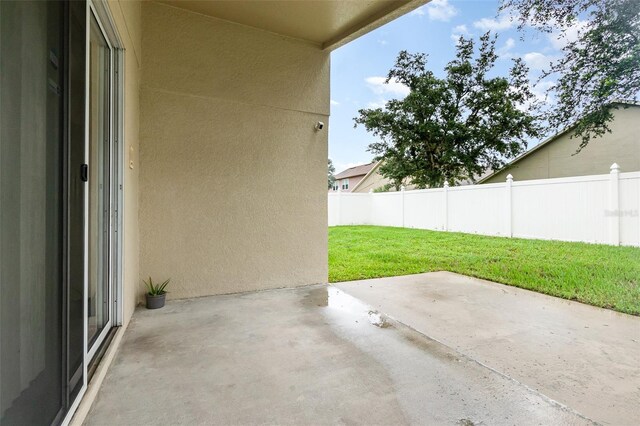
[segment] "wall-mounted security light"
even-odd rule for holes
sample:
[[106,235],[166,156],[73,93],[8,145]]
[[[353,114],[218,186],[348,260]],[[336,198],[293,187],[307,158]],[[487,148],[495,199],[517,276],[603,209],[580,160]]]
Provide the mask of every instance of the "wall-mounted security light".
[[319,121],[318,121],[314,127],[316,131],[319,131],[323,129],[325,125],[323,122]]

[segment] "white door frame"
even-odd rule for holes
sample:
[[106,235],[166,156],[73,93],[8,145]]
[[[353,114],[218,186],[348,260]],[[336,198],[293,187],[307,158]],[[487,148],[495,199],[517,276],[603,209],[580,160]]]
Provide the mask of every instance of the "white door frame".
[[[86,361],[90,363],[112,327],[113,321],[113,310],[112,301],[114,297],[112,273],[113,255],[113,217],[112,212],[114,205],[113,189],[115,185],[114,173],[112,171],[114,164],[113,146],[114,102],[113,90],[114,78],[114,49],[107,36],[91,2],[89,2],[89,20],[87,24],[89,34],[91,30],[92,18],[98,23],[99,29],[106,41],[109,49],[109,83],[108,100],[109,108],[108,159],[109,169],[108,196],[109,204],[108,208],[110,212],[106,226],[108,230],[108,243],[107,264],[103,266],[107,268],[106,275],[108,283],[108,290],[106,295],[108,302],[108,320],[89,349],[87,340],[85,349]],[[90,249],[88,245],[89,237],[89,185],[85,185],[85,261],[85,281],[84,285],[85,299],[85,328],[88,333],[88,293],[89,289],[88,264],[87,257]],[[90,150],[89,122],[90,117],[86,115],[85,162],[90,168],[98,165],[91,165],[89,156]],[[85,92],[85,104],[88,113],[90,98],[90,64],[89,60],[90,48],[87,48],[87,78]],[[91,35],[87,35],[88,41]],[[102,233],[103,230],[96,230]]]
[[86,392],[88,384],[88,364],[112,327],[122,325],[123,317],[123,279],[122,268],[123,250],[124,172],[124,46],[117,30],[106,0],[87,0],[85,46],[86,50],[85,91],[85,163],[88,164],[89,124],[89,87],[90,83],[89,66],[91,18],[95,17],[102,33],[110,47],[110,133],[109,137],[110,149],[110,209],[112,210],[109,221],[109,247],[108,278],[110,282],[109,291],[109,321],[94,343],[92,348],[88,349],[88,264],[89,234],[88,218],[89,198],[89,185],[84,188],[84,284],[83,330],[83,384],[78,394],[70,406],[62,422],[63,426],[68,425]]

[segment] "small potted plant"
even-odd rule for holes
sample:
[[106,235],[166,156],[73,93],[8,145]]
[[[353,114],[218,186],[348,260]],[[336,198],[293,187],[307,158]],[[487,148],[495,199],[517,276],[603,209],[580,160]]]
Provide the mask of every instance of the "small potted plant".
[[143,281],[147,287],[146,300],[146,305],[147,309],[156,309],[161,308],[165,305],[166,293],[167,293],[165,289],[171,280],[169,279],[160,284],[154,284],[150,276],[148,281]]

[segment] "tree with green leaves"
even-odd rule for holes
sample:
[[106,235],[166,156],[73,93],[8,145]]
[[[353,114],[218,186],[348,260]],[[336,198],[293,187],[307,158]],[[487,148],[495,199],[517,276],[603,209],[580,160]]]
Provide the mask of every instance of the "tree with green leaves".
[[[613,118],[613,111],[619,107],[615,100],[627,100],[636,101],[640,88],[640,0],[503,0],[501,10],[510,12],[517,17],[521,31],[531,27],[550,34],[555,34],[566,43],[563,49],[563,57],[555,62],[543,73],[542,79],[558,79],[549,92],[555,95],[556,103],[551,109],[548,119],[549,128],[556,130],[574,125],[573,136],[581,139],[579,150],[585,147],[593,137],[598,137],[610,131],[608,124]],[[574,38],[568,35],[577,31],[578,35]]]
[[332,188],[336,180],[334,175],[335,173],[335,167],[333,164],[331,159],[328,159],[328,189]]
[[495,51],[496,38],[487,33],[480,37],[477,56],[473,39],[461,37],[457,45],[457,56],[445,67],[446,77],[440,78],[427,68],[427,54],[400,52],[395,64],[388,74],[386,82],[393,81],[407,86],[411,91],[405,98],[387,101],[385,108],[361,109],[355,120],[355,126],[361,125],[380,140],[369,145],[369,151],[376,156],[375,160],[384,160],[378,171],[397,187],[409,181],[418,188],[439,187],[446,181],[452,184],[465,180],[475,180],[487,171],[501,168],[507,160],[523,152],[529,139],[540,137],[540,126],[536,117],[537,103],[528,79],[528,70],[521,59],[515,59],[507,77],[489,77],[497,58]]

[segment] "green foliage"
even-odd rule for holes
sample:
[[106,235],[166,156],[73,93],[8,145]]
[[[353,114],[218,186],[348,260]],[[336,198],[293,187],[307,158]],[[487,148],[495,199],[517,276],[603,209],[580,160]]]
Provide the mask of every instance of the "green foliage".
[[335,167],[333,164],[331,159],[328,159],[328,189],[332,188],[336,180],[334,175],[335,171]]
[[167,293],[165,289],[169,283],[170,279],[165,280],[163,283],[159,284],[154,284],[151,277],[149,277],[148,281],[143,281],[147,288],[147,294],[154,296],[161,295]]
[[[549,89],[549,93],[555,95],[557,102],[550,112],[549,129],[555,131],[575,123],[573,136],[581,139],[579,150],[585,147],[592,138],[598,137],[610,131],[608,124],[613,118],[612,111],[618,108],[616,100],[636,101],[640,88],[640,0],[504,0],[500,9],[512,11],[518,16],[520,29],[532,27],[547,33],[559,32],[559,37],[566,42],[562,58],[552,63],[540,80],[558,78],[557,82]],[[580,29],[576,40],[569,39],[568,33]]]
[[458,233],[399,228],[367,226],[340,226],[329,228],[329,282],[335,282],[393,276],[445,270],[489,280],[635,315],[640,315],[640,247],[617,247],[604,245],[483,236]]
[[354,125],[361,125],[380,140],[369,145],[369,151],[376,155],[375,160],[384,160],[378,171],[398,188],[405,180],[420,188],[441,186],[446,180],[451,184],[468,179],[474,180],[489,169],[498,169],[509,159],[524,152],[527,139],[540,136],[540,128],[535,114],[538,106],[527,77],[528,69],[520,59],[515,59],[507,77],[489,77],[497,58],[495,51],[496,38],[487,33],[480,37],[477,58],[474,40],[461,37],[458,43],[456,58],[445,67],[446,77],[439,78],[427,68],[427,55],[401,51],[386,80],[402,83],[411,90],[403,100],[394,99],[386,103],[385,108],[361,109]]

